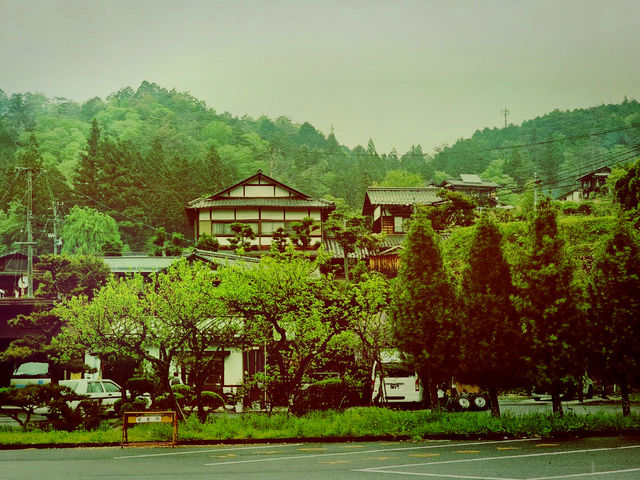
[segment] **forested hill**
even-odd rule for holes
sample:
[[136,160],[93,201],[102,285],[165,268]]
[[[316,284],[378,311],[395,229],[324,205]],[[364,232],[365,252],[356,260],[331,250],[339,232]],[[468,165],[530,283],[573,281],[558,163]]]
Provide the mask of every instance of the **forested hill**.
[[567,111],[556,110],[543,116],[523,122],[520,126],[510,125],[506,128],[485,129],[476,131],[471,138],[458,140],[453,146],[437,149],[432,162],[433,169],[453,174],[462,173],[478,173],[484,178],[491,179],[506,187],[502,192],[504,194],[511,191],[520,192],[536,173],[544,190],[556,196],[571,189],[578,177],[601,166],[629,162],[639,156],[640,130],[640,103],[625,97],[622,103],[615,105],[602,105],[590,108]]
[[15,171],[17,166],[34,166],[34,228],[41,253],[53,250],[46,233],[52,233],[54,201],[62,218],[73,205],[89,206],[115,217],[124,241],[134,250],[142,248],[157,226],[189,235],[183,204],[201,195],[211,194],[260,170],[314,197],[341,198],[358,211],[361,207],[365,189],[376,182],[389,186],[411,186],[463,173],[479,173],[506,186],[505,192],[520,190],[536,171],[546,186],[560,188],[577,174],[601,163],[633,154],[632,146],[640,140],[640,129],[629,127],[640,123],[640,108],[636,100],[568,112],[556,111],[518,126],[476,132],[472,138],[456,142],[453,146],[440,149],[432,158],[419,144],[402,153],[378,153],[373,142],[351,149],[341,145],[332,131],[327,136],[308,123],[296,124],[286,117],[257,119],[218,112],[187,93],[163,88],[145,81],[136,90],[126,87],[104,99],[94,98],[82,104],[70,100],[29,93],[8,95],[0,90],[0,251],[9,249],[14,241],[24,240],[24,211],[27,175]]

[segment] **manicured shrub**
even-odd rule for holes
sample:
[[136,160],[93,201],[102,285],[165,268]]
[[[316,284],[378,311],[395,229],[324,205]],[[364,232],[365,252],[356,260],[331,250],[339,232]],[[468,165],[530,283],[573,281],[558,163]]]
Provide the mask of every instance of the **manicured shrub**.
[[142,377],[133,377],[126,382],[126,388],[129,392],[131,397],[134,398],[138,397],[146,393],[152,395],[155,393],[154,382],[150,379]]
[[203,401],[206,407],[212,410],[225,406],[225,402],[224,398],[220,395],[214,392],[210,391],[202,391],[202,397]]
[[303,390],[294,403],[290,411],[296,415],[302,415],[315,410],[341,410],[350,406],[357,405],[360,400],[358,385],[354,380],[348,377],[343,377],[339,378],[330,378],[313,383]]
[[133,411],[138,412],[147,410],[147,401],[143,398],[139,397],[123,403],[120,399],[114,405],[114,410],[117,415],[121,415],[125,412],[129,412]]

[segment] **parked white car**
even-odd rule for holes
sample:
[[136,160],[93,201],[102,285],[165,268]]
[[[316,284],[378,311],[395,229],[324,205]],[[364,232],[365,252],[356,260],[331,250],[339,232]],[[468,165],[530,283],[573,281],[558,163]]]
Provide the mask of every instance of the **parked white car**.
[[[77,394],[85,396],[92,400],[100,401],[102,404],[107,406],[107,412],[114,413],[114,404],[122,398],[121,387],[113,381],[108,379],[76,379],[74,380],[66,380],[58,382],[61,386],[65,386],[71,389]],[[151,405],[151,397],[145,394],[144,398],[147,404],[147,408]],[[72,402],[72,406],[75,408],[79,402]]]
[[100,380],[77,379],[75,380],[68,380],[60,381],[60,386],[65,386],[71,389],[77,394],[86,396],[93,400],[96,400],[107,406],[107,411],[113,411],[115,403],[122,398],[121,389],[119,385],[112,381],[104,379]]
[[380,403],[397,406],[413,407],[417,407],[423,404],[424,396],[424,391],[416,372],[406,366],[401,360],[400,354],[396,351],[382,352],[381,366],[375,361],[371,376],[372,388],[372,399],[373,403]]

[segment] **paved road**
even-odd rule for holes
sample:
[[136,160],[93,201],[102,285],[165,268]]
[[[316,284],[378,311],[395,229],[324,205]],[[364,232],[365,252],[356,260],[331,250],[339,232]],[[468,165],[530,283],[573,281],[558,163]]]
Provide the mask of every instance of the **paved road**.
[[640,437],[612,437],[549,442],[533,439],[511,441],[465,441],[389,442],[314,444],[287,444],[169,448],[101,448],[0,451],[0,478],[14,480],[38,479],[55,480],[79,479],[92,480],[139,479],[200,479],[321,480],[329,479],[362,480],[417,478],[496,480],[570,480],[582,478],[592,480],[630,480],[640,478]]

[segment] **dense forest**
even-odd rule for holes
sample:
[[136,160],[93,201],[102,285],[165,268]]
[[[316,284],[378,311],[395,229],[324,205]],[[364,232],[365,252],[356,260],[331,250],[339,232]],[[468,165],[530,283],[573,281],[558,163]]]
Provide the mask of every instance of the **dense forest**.
[[464,173],[477,173],[502,185],[501,200],[513,203],[536,175],[541,181],[541,188],[554,196],[572,188],[578,176],[603,165],[629,161],[637,158],[640,139],[640,104],[625,98],[622,103],[564,112],[556,111],[538,118],[504,128],[485,129],[450,146],[440,146],[430,154],[417,144],[401,155],[397,152],[378,153],[372,139],[364,146],[349,148],[340,144],[333,131],[326,135],[308,123],[296,124],[284,116],[274,119],[222,114],[187,93],[167,89],[145,81],[136,90],[126,87],[104,99],[94,98],[81,104],[64,98],[48,98],[39,92],[7,95],[0,89],[0,252],[11,249],[14,241],[25,241],[25,217],[28,186],[28,172],[32,172],[34,236],[40,254],[53,251],[52,232],[63,228],[61,221],[75,206],[88,206],[114,218],[124,243],[132,250],[144,250],[158,227],[192,237],[183,210],[184,203],[203,195],[209,195],[260,170],[281,181],[312,196],[343,200],[355,210],[360,210],[366,187],[375,184],[390,186],[416,186]]

